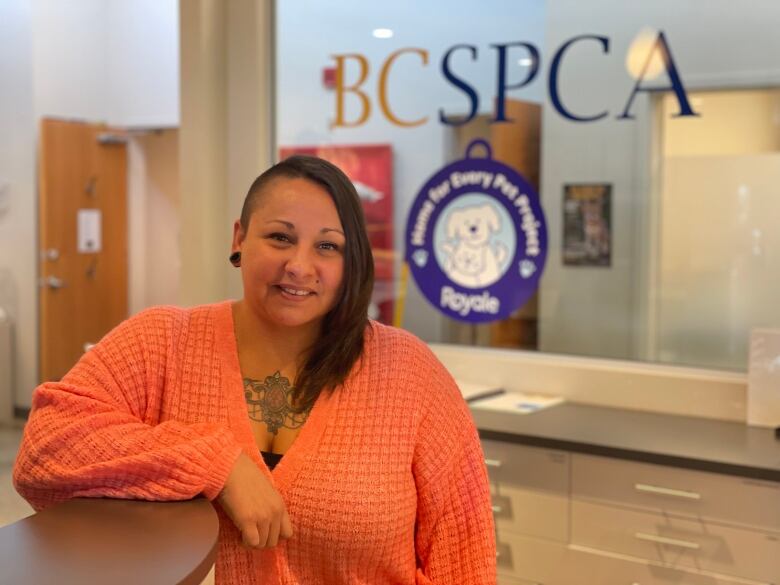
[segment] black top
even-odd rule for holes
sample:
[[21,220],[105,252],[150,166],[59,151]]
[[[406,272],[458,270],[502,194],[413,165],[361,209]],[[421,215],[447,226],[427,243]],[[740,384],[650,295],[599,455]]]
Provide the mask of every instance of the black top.
[[270,470],[273,470],[282,458],[283,454],[272,453],[272,452],[261,451],[262,456],[264,461]]
[[634,411],[572,403],[565,403],[530,414],[519,414],[480,410],[472,406],[472,413],[482,438],[619,458],[765,480],[780,481],[780,440],[776,439],[772,429],[752,427],[742,423],[683,416]]

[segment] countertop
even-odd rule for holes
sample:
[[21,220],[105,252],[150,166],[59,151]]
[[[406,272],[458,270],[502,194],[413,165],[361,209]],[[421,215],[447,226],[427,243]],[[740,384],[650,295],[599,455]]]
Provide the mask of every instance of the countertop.
[[78,498],[61,503],[0,529],[0,562],[3,585],[39,585],[43,584],[74,585],[109,583],[113,585],[196,585],[201,584],[215,561],[219,527],[217,515],[211,503],[203,498],[180,502],[156,502],[106,499],[85,499]]
[[760,480],[780,481],[780,439],[776,439],[772,428],[752,427],[742,423],[628,410],[572,403],[564,403],[529,414],[509,413],[478,409],[473,402],[471,410],[481,438],[570,451],[744,477]]

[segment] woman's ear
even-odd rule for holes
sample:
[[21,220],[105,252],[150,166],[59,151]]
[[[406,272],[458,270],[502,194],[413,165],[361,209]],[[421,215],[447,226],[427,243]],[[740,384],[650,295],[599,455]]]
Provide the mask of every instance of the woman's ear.
[[240,220],[235,220],[233,228],[233,236],[231,248],[231,253],[229,257],[229,260],[233,266],[240,267],[241,263],[241,246],[246,235],[241,225]]
[[234,223],[233,230],[232,246],[231,249],[232,252],[239,251],[242,243],[246,236],[241,224],[240,220],[236,219]]

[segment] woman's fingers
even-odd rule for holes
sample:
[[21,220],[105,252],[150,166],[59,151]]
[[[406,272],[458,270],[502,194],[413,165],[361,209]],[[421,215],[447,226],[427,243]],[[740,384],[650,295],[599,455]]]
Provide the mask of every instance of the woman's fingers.
[[293,533],[291,521],[287,512],[285,508],[283,511],[280,526],[280,531],[279,535],[280,539],[288,539],[292,537]]
[[269,480],[246,454],[241,454],[235,464],[219,497],[220,504],[242,534],[242,540],[245,545],[251,548],[276,546],[281,538],[289,538],[292,534],[291,523],[282,498]]
[[263,521],[257,525],[257,530],[259,535],[258,544],[254,546],[262,547],[267,546],[269,531],[270,526],[268,521]]
[[268,533],[267,540],[265,544],[266,547],[275,547],[278,543],[279,540],[280,522],[279,520],[275,520],[270,523]]
[[257,524],[247,524],[241,529],[242,535],[242,540],[244,545],[253,548],[259,546],[261,542]]

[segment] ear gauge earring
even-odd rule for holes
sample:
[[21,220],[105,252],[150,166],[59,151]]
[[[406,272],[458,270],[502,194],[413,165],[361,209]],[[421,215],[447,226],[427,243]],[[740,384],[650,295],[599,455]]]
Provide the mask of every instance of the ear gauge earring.
[[235,267],[240,267],[241,265],[241,252],[237,251],[236,251],[229,256],[229,260],[231,264]]

